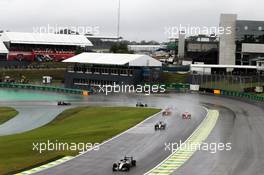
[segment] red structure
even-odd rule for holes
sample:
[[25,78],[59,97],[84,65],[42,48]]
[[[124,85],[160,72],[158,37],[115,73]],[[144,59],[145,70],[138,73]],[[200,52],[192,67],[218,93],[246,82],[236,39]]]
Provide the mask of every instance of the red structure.
[[71,57],[75,55],[76,51],[81,47],[92,46],[92,44],[85,36],[81,35],[75,35],[55,34],[51,34],[29,33],[5,32],[0,36],[9,51],[7,58],[7,60],[12,61],[41,61],[39,62],[46,61],[61,61]]
[[42,50],[36,50],[32,49],[31,51],[27,51],[19,49],[13,49],[11,44],[8,56],[8,60],[11,61],[34,61],[61,61],[71,57],[74,56],[77,49],[77,47],[71,49],[71,51],[64,51],[62,47],[63,46],[57,46],[58,49],[60,49],[60,51],[48,49],[47,48]]

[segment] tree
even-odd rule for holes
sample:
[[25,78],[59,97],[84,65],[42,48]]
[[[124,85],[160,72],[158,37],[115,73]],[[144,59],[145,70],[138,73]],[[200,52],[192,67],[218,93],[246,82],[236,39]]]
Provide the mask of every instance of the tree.
[[127,43],[121,42],[120,43],[116,43],[111,46],[110,51],[110,52],[115,53],[134,53],[130,51],[129,52],[128,47]]
[[148,43],[144,40],[143,39],[140,43],[140,45],[146,45]]

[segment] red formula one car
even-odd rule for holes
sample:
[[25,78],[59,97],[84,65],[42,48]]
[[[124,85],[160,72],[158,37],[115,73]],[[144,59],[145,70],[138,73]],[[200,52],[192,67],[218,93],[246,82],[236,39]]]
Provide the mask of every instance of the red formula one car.
[[182,119],[186,119],[190,120],[191,118],[191,114],[188,112],[184,112],[182,115]]
[[168,116],[172,114],[172,112],[170,108],[165,109],[162,113],[162,116]]

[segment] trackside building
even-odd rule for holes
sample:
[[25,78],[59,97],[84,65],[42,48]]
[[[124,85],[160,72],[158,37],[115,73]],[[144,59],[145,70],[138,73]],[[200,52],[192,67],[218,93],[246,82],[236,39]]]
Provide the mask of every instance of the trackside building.
[[114,84],[134,85],[146,83],[158,83],[160,80],[162,63],[155,59],[151,57],[146,55],[128,54],[122,54],[100,53],[83,53],[63,61],[70,64],[66,72],[65,77],[65,87],[68,88],[89,89],[91,87],[95,87],[99,85],[115,85]]
[[237,20],[237,14],[221,14],[220,23],[220,27],[230,27],[231,33],[225,34],[220,35],[219,59],[219,64],[226,65],[250,65],[251,60],[260,57],[264,57],[264,21],[241,20]]

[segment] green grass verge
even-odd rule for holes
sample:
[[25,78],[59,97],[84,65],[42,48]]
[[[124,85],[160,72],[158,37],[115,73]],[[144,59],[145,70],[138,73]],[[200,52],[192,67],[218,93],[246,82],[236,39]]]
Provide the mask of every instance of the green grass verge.
[[227,81],[220,81],[218,82],[212,82],[212,83],[210,82],[202,84],[201,87],[206,88],[212,88],[226,90],[235,91],[244,92],[242,91],[246,88],[249,88],[259,86],[263,86],[264,84],[264,83],[246,83],[242,84],[236,83],[231,83]]
[[162,74],[162,78],[165,84],[166,83],[186,83],[187,79],[187,76],[188,78],[189,74],[183,74],[173,73],[167,72],[163,72]]
[[0,77],[10,76],[12,78],[16,80],[20,80],[20,79],[22,75],[26,77],[30,82],[42,82],[42,77],[45,76],[52,76],[54,81],[60,81],[64,80],[64,76],[66,69],[38,69],[40,70],[34,69],[18,69],[14,70],[10,69],[11,70],[0,70]]
[[159,111],[158,109],[139,108],[119,107],[81,107],[67,110],[62,113],[53,121],[47,125],[29,132],[15,135],[0,137],[0,174],[11,174],[21,170],[31,168],[44,162],[59,157],[67,155],[76,155],[78,152],[64,151],[57,152],[55,151],[48,151],[41,154],[36,151],[33,151],[33,143],[44,142],[46,143],[48,139],[53,142],[74,143],[100,143],[126,130]]
[[18,113],[15,109],[8,107],[0,107],[0,125],[4,123],[17,115]]

